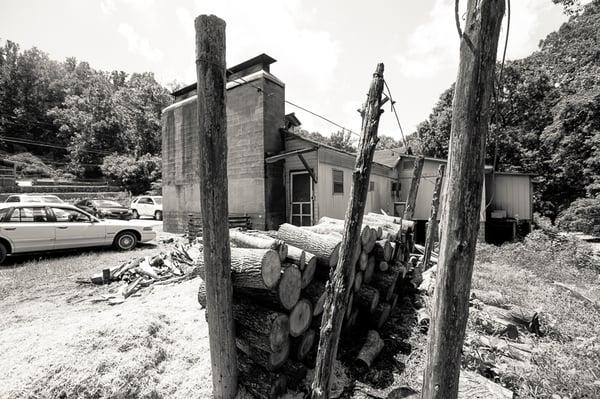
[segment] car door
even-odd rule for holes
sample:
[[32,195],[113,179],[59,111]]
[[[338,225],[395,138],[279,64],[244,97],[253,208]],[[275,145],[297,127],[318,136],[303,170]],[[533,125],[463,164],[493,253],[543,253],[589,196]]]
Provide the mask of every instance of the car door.
[[138,200],[136,208],[137,208],[138,212],[141,216],[147,216],[152,214],[152,210],[151,208],[153,203],[150,197],[140,197],[140,199]]
[[54,220],[53,224],[55,228],[55,248],[60,249],[95,246],[107,245],[106,228],[104,224],[95,220],[89,215],[77,209],[58,207],[51,207]]
[[0,228],[3,236],[11,242],[13,253],[34,252],[54,249],[55,241],[55,231],[54,227],[50,221],[49,216],[45,207],[25,206],[16,206],[9,215],[6,222],[0,223]]

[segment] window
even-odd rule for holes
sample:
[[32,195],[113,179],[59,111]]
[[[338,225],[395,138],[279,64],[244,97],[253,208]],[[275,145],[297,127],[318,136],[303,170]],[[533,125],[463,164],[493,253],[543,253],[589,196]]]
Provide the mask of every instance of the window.
[[5,202],[9,203],[16,202],[20,202],[20,198],[17,196],[10,196]]
[[6,217],[11,209],[12,208],[3,208],[1,209],[0,210],[0,222],[2,222]]
[[401,189],[401,183],[396,182],[392,182],[391,187],[392,196],[396,194],[396,191],[400,191]]
[[372,192],[374,191],[374,186],[375,186],[373,181],[370,181],[369,184],[369,190],[367,191]]
[[15,208],[8,222],[15,223],[21,223],[44,222],[48,222],[47,214],[45,209],[40,207],[25,207],[21,208]]
[[61,208],[51,208],[54,214],[57,222],[91,222],[91,218],[87,215],[79,211],[73,209]]
[[343,194],[344,192],[344,184],[343,171],[334,169],[333,171],[332,169],[333,177],[333,194]]
[[151,198],[147,197],[143,197],[139,199],[137,203],[140,204],[153,204],[153,202]]

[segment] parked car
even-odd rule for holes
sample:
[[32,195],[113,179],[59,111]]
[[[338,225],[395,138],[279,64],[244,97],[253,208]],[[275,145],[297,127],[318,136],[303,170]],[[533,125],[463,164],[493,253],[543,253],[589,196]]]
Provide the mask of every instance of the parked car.
[[132,217],[137,219],[142,216],[151,216],[157,220],[162,220],[162,196],[140,196],[132,201],[130,208],[132,213]]
[[131,212],[128,207],[126,207],[115,201],[102,199],[85,199],[75,203],[75,206],[99,218],[109,218],[124,219],[126,220],[131,219]]
[[40,203],[38,202],[53,203],[66,203],[56,195],[46,195],[24,194],[16,194],[14,195],[10,195],[5,201],[6,203],[21,202]]
[[100,220],[92,215],[72,205],[66,204],[44,203],[4,203],[0,204],[0,264],[4,261],[7,255],[72,248],[102,246],[113,246],[121,250],[131,250],[140,242],[147,242],[155,239],[156,235],[151,226],[145,226],[131,222],[127,222],[112,220]]

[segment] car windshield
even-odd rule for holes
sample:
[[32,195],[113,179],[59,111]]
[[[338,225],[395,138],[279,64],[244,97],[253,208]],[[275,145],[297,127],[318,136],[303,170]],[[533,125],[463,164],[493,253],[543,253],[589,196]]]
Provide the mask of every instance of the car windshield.
[[162,197],[153,197],[155,203],[160,205],[161,203],[162,205]]
[[107,200],[93,200],[92,202],[94,206],[99,207],[123,207],[122,205],[115,201]]
[[[57,197],[53,196],[46,196],[42,197],[44,202],[51,203],[63,203],[63,201]],[[36,202],[41,202],[36,199],[35,203]]]

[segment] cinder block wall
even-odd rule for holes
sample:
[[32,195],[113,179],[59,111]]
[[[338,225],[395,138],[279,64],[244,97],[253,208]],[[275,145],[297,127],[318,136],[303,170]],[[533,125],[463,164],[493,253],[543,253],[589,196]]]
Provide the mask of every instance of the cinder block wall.
[[[265,156],[282,151],[283,146],[279,132],[284,120],[284,85],[275,78],[270,79],[267,72],[247,83],[229,84],[227,92],[228,179],[229,214],[248,214],[252,219],[253,227],[258,229],[273,228],[282,223],[285,216],[285,196],[282,166],[265,166]],[[200,215],[200,197],[202,190],[199,181],[199,143],[197,123],[196,96],[187,94],[183,99],[164,110],[162,115],[163,149],[163,209],[164,231],[181,233],[185,231],[189,214]]]

